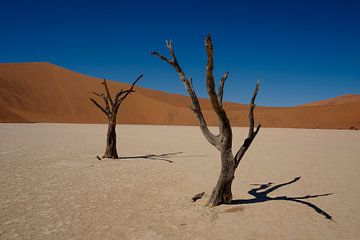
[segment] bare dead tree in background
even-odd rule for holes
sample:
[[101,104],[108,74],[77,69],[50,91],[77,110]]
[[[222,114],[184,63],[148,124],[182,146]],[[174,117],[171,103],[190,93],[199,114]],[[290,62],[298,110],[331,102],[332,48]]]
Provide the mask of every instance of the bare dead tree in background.
[[241,147],[234,156],[232,150],[232,132],[231,125],[223,105],[223,97],[224,85],[229,73],[226,71],[220,80],[218,91],[216,93],[213,72],[214,65],[212,40],[210,34],[208,34],[205,40],[205,44],[207,57],[206,74],[206,86],[212,107],[218,117],[219,135],[215,135],[210,131],[204,118],[198,98],[193,87],[192,78],[188,78],[180,66],[175,55],[172,42],[170,41],[165,42],[171,56],[170,59],[157,52],[152,52],[151,54],[159,58],[167,63],[175,69],[189,94],[192,102],[191,108],[195,115],[200,125],[201,130],[208,142],[218,149],[221,155],[221,172],[216,185],[212,192],[207,204],[210,206],[216,206],[225,203],[231,203],[232,199],[232,192],[231,188],[234,177],[234,174],[243,156],[250,146],[257,134],[261,126],[260,123],[254,131],[254,115],[255,101],[259,88],[259,82],[257,82],[253,95],[250,102],[249,111],[249,130],[248,135]]
[[108,127],[106,145],[105,154],[104,152],[103,158],[118,158],[116,143],[116,119],[119,107],[124,100],[128,97],[130,93],[135,92],[133,89],[135,85],[144,75],[140,75],[132,84],[130,88],[127,90],[120,89],[122,90],[116,94],[114,100],[111,96],[107,84],[107,83],[105,78],[102,83],[105,89],[105,93],[103,92],[97,92],[93,91],[92,94],[102,99],[103,99],[105,106],[100,105],[95,99],[91,98],[90,99],[94,104],[96,106],[107,116],[108,120]]

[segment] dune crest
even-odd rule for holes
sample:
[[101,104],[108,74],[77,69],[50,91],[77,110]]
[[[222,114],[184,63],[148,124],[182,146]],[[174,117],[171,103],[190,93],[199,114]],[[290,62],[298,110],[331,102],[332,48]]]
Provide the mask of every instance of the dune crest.
[[324,100],[318,101],[300,105],[300,106],[304,107],[319,106],[341,105],[354,104],[360,104],[360,95],[358,94],[347,94],[345,95],[339,96],[335,98],[332,98]]
[[[100,111],[93,106],[89,99],[89,92],[96,90],[101,90],[100,80],[96,78],[87,76],[49,63],[37,62],[33,63],[22,63],[0,64],[0,122],[24,122],[89,123],[103,123],[107,121]],[[258,107],[255,112],[256,121],[260,121],[264,127],[308,128],[346,129],[355,128],[360,129],[360,95],[353,94],[294,107],[279,108],[275,107]],[[126,124],[150,124],[173,125],[197,125],[197,121],[188,107],[190,103],[188,97],[140,87],[136,87],[137,93],[130,97],[119,111],[118,122]],[[224,103],[233,126],[244,126],[248,125],[247,112],[247,106],[243,104],[231,103]],[[217,120],[216,116],[211,110],[208,100],[200,99],[203,109],[209,125],[215,125]],[[109,87],[114,92],[129,86],[125,83],[109,81]]]

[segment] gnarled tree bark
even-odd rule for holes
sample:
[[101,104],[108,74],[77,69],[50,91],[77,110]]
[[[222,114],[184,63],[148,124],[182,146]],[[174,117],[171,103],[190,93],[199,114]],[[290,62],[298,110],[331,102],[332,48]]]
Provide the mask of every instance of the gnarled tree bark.
[[213,74],[214,63],[212,39],[209,33],[205,40],[205,45],[207,57],[206,74],[206,85],[208,94],[210,98],[211,105],[218,117],[219,135],[214,135],[209,129],[202,112],[201,107],[192,83],[192,78],[188,78],[180,66],[175,55],[172,42],[170,41],[166,41],[166,45],[169,51],[171,58],[166,57],[157,52],[152,52],[151,54],[163,60],[175,69],[184,85],[191,99],[192,103],[191,109],[193,110],[198,121],[202,132],[208,142],[219,150],[221,159],[221,172],[216,185],[211,194],[207,204],[209,206],[216,206],[225,203],[230,203],[232,200],[232,192],[231,188],[235,172],[243,156],[250,146],[257,134],[261,126],[260,123],[254,132],[254,117],[253,113],[255,106],[255,101],[259,88],[260,83],[257,82],[253,95],[250,102],[249,111],[249,133],[243,144],[234,157],[232,150],[232,132],[231,125],[223,105],[223,93],[225,82],[228,77],[229,73],[226,71],[220,80],[218,91],[215,90],[215,82]]
[[90,99],[94,104],[96,106],[107,116],[108,120],[108,127],[105,152],[102,158],[118,158],[117,148],[116,143],[116,120],[119,107],[124,100],[128,97],[130,93],[135,92],[133,89],[135,85],[144,75],[140,75],[132,84],[128,90],[122,90],[116,94],[113,100],[111,96],[107,84],[106,79],[103,79],[102,83],[105,89],[105,93],[103,92],[92,92],[94,95],[103,99],[105,107],[101,106],[95,99],[91,98]]

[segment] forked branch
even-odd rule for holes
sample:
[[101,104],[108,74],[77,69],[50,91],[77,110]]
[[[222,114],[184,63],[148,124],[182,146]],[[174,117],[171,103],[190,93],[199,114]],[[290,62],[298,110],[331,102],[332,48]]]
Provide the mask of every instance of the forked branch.
[[143,74],[136,78],[136,79],[132,84],[130,88],[129,89],[124,91],[122,90],[116,94],[114,104],[114,110],[117,112],[120,105],[130,93],[135,92],[134,90],[133,90],[136,84],[143,76]]
[[260,82],[258,81],[255,88],[254,92],[249,105],[249,130],[248,137],[245,139],[243,144],[238,151],[235,156],[235,164],[236,168],[239,165],[240,161],[256,136],[261,127],[261,124],[259,124],[254,132],[254,115],[253,113],[256,106],[255,104],[255,100],[260,86]]
[[108,99],[107,95],[106,97],[105,94],[102,92],[98,92],[92,91],[92,95],[93,94],[97,96],[102,98],[105,104],[105,108],[104,108],[106,112],[106,115],[109,115],[111,111],[110,110]]
[[180,66],[177,60],[173,47],[172,40],[166,42],[166,46],[172,58],[170,59],[157,52],[151,52],[151,54],[159,58],[174,68],[177,72],[187,91],[190,96],[192,102],[192,106],[191,108],[194,112],[198,120],[201,130],[203,134],[210,144],[214,145],[220,151],[220,138],[209,131],[207,124],[202,112],[200,104],[192,83],[192,78],[188,78]]
[[94,92],[96,91],[90,92],[93,94],[103,99],[105,106],[105,107],[101,106],[95,99],[91,98],[90,99],[94,104],[96,106],[103,112],[106,114],[109,119],[113,117],[116,117],[117,112],[120,105],[126,98],[130,93],[135,92],[133,89],[134,89],[135,85],[143,76],[144,75],[141,75],[132,83],[131,87],[127,90],[122,90],[115,95],[114,101],[113,101],[108,88],[106,79],[103,79],[102,85],[103,83],[106,93],[106,94],[102,92]]
[[212,40],[209,33],[205,40],[205,44],[207,57],[206,72],[206,86],[208,94],[210,98],[210,103],[218,118],[219,131],[220,135],[216,136],[210,132],[207,126],[197,97],[193,86],[191,78],[187,78],[180,66],[176,58],[171,41],[167,41],[166,45],[172,58],[168,58],[156,52],[152,52],[151,54],[163,60],[175,69],[186,88],[191,98],[192,104],[191,108],[194,112],[199,122],[202,132],[206,139],[220,151],[221,161],[221,172],[216,185],[212,192],[208,201],[208,206],[216,206],[223,203],[231,203],[232,199],[231,185],[233,181],[236,168],[255,137],[260,129],[260,124],[254,132],[254,118],[253,113],[255,106],[255,101],[259,86],[259,81],[257,84],[252,98],[250,102],[249,111],[249,134],[234,158],[232,148],[232,133],[231,126],[223,105],[223,98],[225,82],[228,76],[228,72],[225,73],[220,80],[219,86],[217,92],[215,89],[215,83],[213,71],[214,65],[214,61]]

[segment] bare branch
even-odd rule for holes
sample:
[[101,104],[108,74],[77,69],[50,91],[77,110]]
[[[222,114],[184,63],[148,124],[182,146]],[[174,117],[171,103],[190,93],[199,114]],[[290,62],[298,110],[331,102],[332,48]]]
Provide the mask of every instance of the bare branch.
[[258,125],[255,131],[254,130],[254,117],[253,112],[256,105],[255,104],[255,100],[260,86],[260,82],[258,81],[255,88],[254,92],[249,105],[249,130],[248,137],[245,139],[243,144],[235,156],[235,166],[237,167],[245,153],[250,146],[252,142],[261,128],[261,124]]
[[212,42],[210,34],[208,34],[205,40],[206,52],[207,56],[206,73],[206,83],[208,95],[209,95],[211,104],[215,112],[219,115],[220,110],[221,108],[217,99],[217,96],[215,90],[215,85],[213,73],[214,62],[213,55],[213,49]]
[[192,103],[192,110],[195,114],[198,120],[201,130],[203,134],[210,144],[214,145],[220,151],[220,142],[219,137],[215,136],[208,128],[207,124],[202,112],[200,104],[195,91],[192,84],[192,78],[188,79],[177,61],[175,53],[173,47],[172,41],[166,41],[166,45],[172,58],[172,60],[165,57],[157,52],[151,52],[151,54],[161,59],[167,63],[171,66],[174,67],[178,74],[180,79],[183,83],[186,89],[190,96]]
[[116,107],[117,103],[119,100],[120,94],[121,96],[124,92],[122,88],[120,91],[121,92],[118,92],[115,96],[114,101]]
[[229,74],[229,72],[225,72],[220,81],[220,82],[217,95],[218,96],[218,100],[222,108],[223,106],[223,91],[225,82]]
[[254,117],[253,113],[256,106],[255,104],[255,100],[260,86],[260,81],[258,80],[255,88],[254,91],[253,95],[250,102],[249,111],[249,129],[248,138],[253,137],[254,133],[255,135],[254,128]]
[[97,96],[102,98],[104,101],[105,105],[105,109],[107,113],[107,115],[110,115],[111,113],[109,106],[108,97],[106,96],[105,95],[103,92],[98,92],[92,91],[91,93]]
[[[166,46],[171,52],[171,48],[172,50],[173,48],[172,40],[168,40],[164,41],[166,42]],[[171,54],[172,56],[175,54]]]
[[206,74],[206,83],[208,94],[209,95],[211,104],[214,110],[217,114],[218,115],[220,115],[221,107],[217,98],[217,95],[215,91],[215,85],[213,73],[214,62],[213,55],[213,49],[212,42],[210,34],[208,34],[205,40],[206,51],[207,55]]
[[116,113],[118,109],[123,100],[125,100],[125,94],[133,92],[136,92],[132,90],[126,90],[124,91],[122,90],[116,94],[115,98],[114,107]]
[[108,99],[112,108],[113,111],[114,107],[114,103],[111,97],[107,84],[105,77],[103,80],[103,83],[102,83],[105,87],[106,92],[107,96]]
[[173,48],[172,40],[166,40],[166,45],[172,58],[172,62],[176,65],[178,65],[177,59],[175,54]]
[[161,59],[169,64],[173,66],[174,64],[173,62],[164,56],[157,52],[151,52],[150,54],[155,56]]
[[129,93],[130,94],[132,92],[136,92],[133,90],[135,85],[143,76],[143,74],[141,74],[132,84],[130,88],[130,89],[127,90],[125,94],[121,99],[125,99]]
[[217,115],[219,120],[219,127],[221,138],[225,141],[224,145],[231,148],[232,144],[232,131],[230,123],[225,111],[220,103],[217,95],[215,90],[215,86],[213,72],[214,63],[213,54],[213,47],[211,37],[209,33],[205,40],[205,44],[207,56],[206,75],[206,84],[208,93],[212,107]]
[[134,81],[129,89],[124,91],[121,90],[120,92],[116,94],[115,101],[115,106],[114,108],[116,113],[118,109],[123,100],[125,100],[125,98],[131,93],[136,91],[133,90],[135,85],[143,76],[143,74],[142,74]]
[[111,115],[111,110],[110,110],[108,97],[103,94],[102,97],[105,103],[105,108],[108,113],[108,115]]
[[109,117],[109,115],[107,111],[99,104],[97,103],[95,99],[91,98],[89,99],[103,112]]

